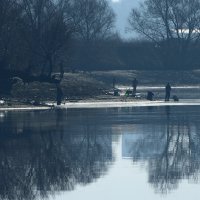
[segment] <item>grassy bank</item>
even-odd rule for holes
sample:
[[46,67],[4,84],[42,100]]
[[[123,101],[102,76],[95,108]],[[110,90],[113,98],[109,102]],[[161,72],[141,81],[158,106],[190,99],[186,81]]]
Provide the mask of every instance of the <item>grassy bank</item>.
[[[116,85],[119,86],[123,85],[131,87],[131,83],[134,77],[138,78],[139,85],[150,86],[164,86],[169,81],[173,86],[188,85],[199,85],[200,81],[200,70],[192,71],[130,71],[123,71],[101,71],[85,72],[69,73],[65,73],[64,77],[61,84],[65,98],[69,99],[84,98],[92,98],[98,96],[105,95],[106,91],[111,90],[113,78],[117,79],[116,80]],[[23,102],[30,101],[54,101],[56,97],[56,88],[54,84],[34,82],[29,84],[24,84],[21,82],[19,82],[13,86],[12,94],[12,98]]]
[[[104,94],[105,90],[106,90],[110,87],[101,81],[96,79],[89,74],[87,73],[81,72],[77,72],[79,73],[65,73],[64,77],[61,83],[61,85],[65,98],[75,98],[92,97],[98,95]],[[19,81],[19,82],[14,85],[12,89],[12,97],[16,99],[20,99],[24,101],[28,99],[28,100],[43,101],[50,101],[55,100],[56,96],[56,88],[55,84],[45,83],[35,82],[27,84],[23,84],[25,83]]]

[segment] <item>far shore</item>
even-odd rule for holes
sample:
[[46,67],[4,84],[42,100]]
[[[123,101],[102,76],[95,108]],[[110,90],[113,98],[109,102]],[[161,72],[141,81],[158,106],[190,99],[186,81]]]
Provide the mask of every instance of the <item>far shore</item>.
[[[179,72],[167,72],[163,73],[154,71],[150,73],[146,71],[143,72],[139,71],[107,71],[109,72],[74,73],[76,74],[66,73],[61,85],[63,90],[64,97],[61,106],[56,106],[56,91],[54,85],[35,82],[25,85],[21,83],[17,83],[13,88],[13,93],[9,96],[2,96],[0,99],[0,112],[9,111],[38,111],[54,109],[83,108],[111,108],[149,106],[181,106],[200,105],[200,81],[199,75],[200,71],[181,72],[184,77],[190,77],[191,82],[189,83],[183,79]],[[178,97],[179,101],[175,103],[172,99],[168,103],[164,101],[165,95],[165,84],[170,75],[172,89],[171,94],[171,99],[174,95]],[[131,83],[134,74],[139,80],[139,84],[137,88],[137,97],[128,96],[124,95],[127,90],[132,90]],[[119,96],[114,96],[114,92],[112,82],[114,76],[117,81],[115,86],[118,90]],[[148,90],[154,93],[154,100],[150,101],[146,100]],[[166,79],[166,74],[168,75]]]

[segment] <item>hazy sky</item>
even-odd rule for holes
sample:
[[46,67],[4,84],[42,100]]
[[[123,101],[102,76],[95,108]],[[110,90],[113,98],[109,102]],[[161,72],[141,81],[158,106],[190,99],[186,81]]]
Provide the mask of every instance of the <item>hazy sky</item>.
[[131,33],[127,33],[126,34],[125,29],[128,25],[127,20],[131,10],[133,7],[137,7],[140,1],[141,2],[144,0],[110,0],[111,2],[111,6],[112,6],[114,10],[117,15],[117,19],[116,23],[117,29],[122,37],[127,38],[131,38],[132,35],[135,35]]

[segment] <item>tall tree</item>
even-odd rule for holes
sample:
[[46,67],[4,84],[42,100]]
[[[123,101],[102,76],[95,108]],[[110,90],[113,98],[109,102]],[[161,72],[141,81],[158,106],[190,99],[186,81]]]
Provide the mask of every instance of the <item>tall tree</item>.
[[5,69],[8,65],[9,56],[10,56],[11,52],[12,44],[16,38],[15,29],[16,31],[16,25],[18,18],[18,12],[17,5],[14,0],[0,0],[0,8],[1,6],[0,13],[0,67],[2,68],[4,67]]
[[115,15],[113,11],[106,0],[74,0],[73,5],[74,15],[73,19],[74,19],[75,24],[77,24],[77,28],[78,36],[85,40],[87,42],[94,40],[101,39],[108,37],[110,34],[114,25],[115,19]]
[[19,64],[19,58],[21,45],[21,41],[19,38],[18,29],[18,25],[20,13],[21,11],[18,5],[18,1],[10,0],[0,0],[0,93],[3,91],[9,91],[11,88],[11,84],[9,80],[10,75],[9,71],[13,69],[14,68],[14,64],[17,65]]
[[24,34],[30,54],[29,61],[29,65],[30,69],[36,65],[41,66],[39,71],[44,75],[46,73],[50,77],[53,71],[53,66],[55,66],[56,62],[62,55],[62,50],[66,45],[74,29],[71,18],[68,13],[69,9],[69,1],[65,0],[33,0],[23,0],[24,12],[23,19],[23,25],[22,30]]
[[103,52],[106,52],[101,50],[103,42],[101,41],[108,39],[112,35],[115,19],[115,15],[107,0],[75,0],[72,2],[73,18],[74,24],[76,24],[76,32],[75,36],[79,43],[80,48],[76,54],[78,54],[78,59],[83,67],[84,68],[89,68],[98,60],[102,60]]
[[190,63],[192,59],[186,59],[186,55],[189,54],[189,49],[199,42],[200,36],[200,1],[198,0],[145,0],[145,2],[141,4],[139,9],[132,9],[129,19],[129,24],[131,29],[141,34],[155,43],[155,45],[161,54],[164,66],[167,67],[170,65],[174,64],[174,66],[179,68],[192,63]]

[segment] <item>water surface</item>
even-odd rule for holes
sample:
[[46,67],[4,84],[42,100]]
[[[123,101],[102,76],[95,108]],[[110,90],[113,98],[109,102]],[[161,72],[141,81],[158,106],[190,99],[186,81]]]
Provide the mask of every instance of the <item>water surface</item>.
[[151,199],[186,199],[197,198],[200,194],[199,174],[200,168],[200,106],[174,106],[172,107],[153,107],[82,109],[77,109],[25,112],[0,112],[0,199],[10,199],[14,200],[25,199],[30,200],[49,199],[62,200],[66,199],[75,200],[83,199],[92,200],[107,200],[136,199],[140,200]]

